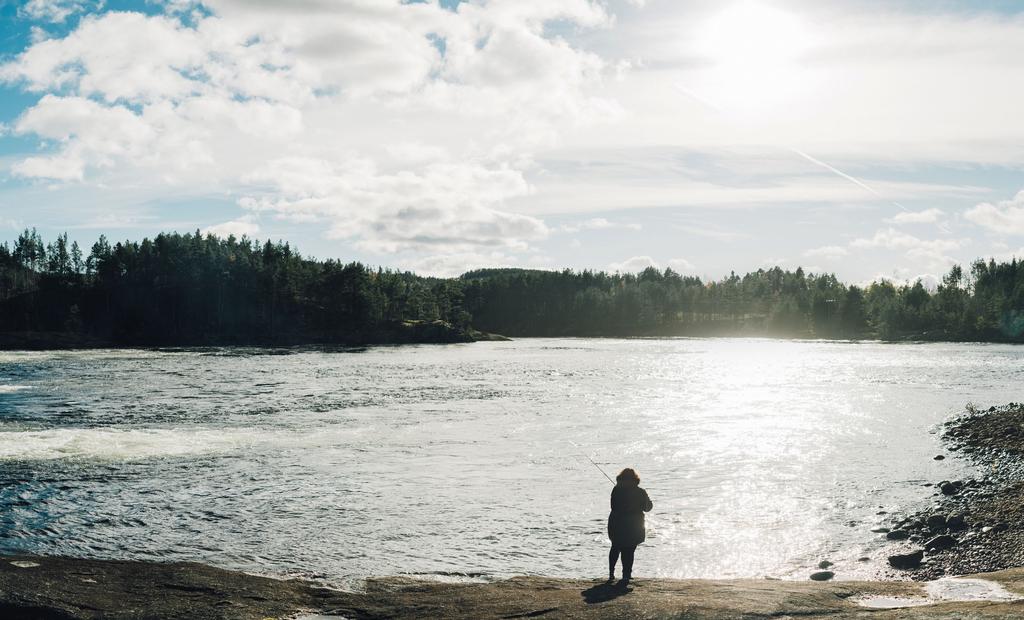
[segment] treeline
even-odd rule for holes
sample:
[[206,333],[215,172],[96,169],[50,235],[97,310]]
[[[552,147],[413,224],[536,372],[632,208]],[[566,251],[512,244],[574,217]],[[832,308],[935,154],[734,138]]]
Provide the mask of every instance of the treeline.
[[793,337],[1003,341],[1024,342],[1024,262],[975,261],[968,272],[954,266],[933,291],[919,282],[899,284],[881,280],[866,287],[843,284],[835,276],[772,268],[712,281],[650,268],[638,274],[508,269],[477,270],[453,279],[430,278],[352,263],[304,258],[287,243],[193,234],[161,234],[151,240],[111,243],[103,236],[86,252],[64,234],[48,244],[33,230],[26,230],[12,243],[0,244],[0,347],[35,343],[41,346],[124,345],[281,344],[457,341],[473,339],[477,330],[514,336],[662,336],[755,335]]
[[777,267],[711,281],[650,267],[637,275],[584,271],[479,270],[463,275],[465,304],[477,328],[513,336],[591,336],[744,335],[857,339],[861,338],[1024,342],[1024,262],[997,263],[978,260],[967,274],[956,265],[933,291],[920,282],[901,284],[878,280],[865,288],[842,283],[832,274],[807,274],[800,268],[790,272]]
[[9,345],[42,338],[41,345],[62,345],[56,334],[64,335],[68,344],[168,345],[350,343],[465,340],[469,317],[461,308],[461,287],[455,282],[330,260],[318,261],[304,258],[288,244],[194,234],[161,234],[150,240],[111,243],[102,235],[86,254],[64,235],[46,244],[34,229],[23,232],[13,244],[0,244],[0,329]]

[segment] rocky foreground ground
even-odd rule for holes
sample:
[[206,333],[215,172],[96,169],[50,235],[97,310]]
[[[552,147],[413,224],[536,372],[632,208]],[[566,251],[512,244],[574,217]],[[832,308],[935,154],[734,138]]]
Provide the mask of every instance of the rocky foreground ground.
[[[351,619],[475,619],[498,618],[697,619],[764,618],[979,619],[1024,617],[1024,600],[997,602],[950,602],[898,609],[869,610],[856,602],[866,597],[924,597],[925,584],[910,582],[808,582],[759,580],[640,580],[625,589],[593,581],[522,577],[491,583],[451,583],[393,578],[369,580],[362,592],[336,591],[311,582],[269,579],[192,563],[151,563],[22,556],[0,558],[0,619],[129,618],[250,619],[312,617],[341,617]],[[1004,585],[1009,592],[1024,594],[1024,568],[983,576]]]

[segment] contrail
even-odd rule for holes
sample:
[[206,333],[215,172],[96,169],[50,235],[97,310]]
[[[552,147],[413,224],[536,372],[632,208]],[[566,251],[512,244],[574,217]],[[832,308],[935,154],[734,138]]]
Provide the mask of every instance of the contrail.
[[[776,145],[771,146],[787,150],[805,159],[810,162],[823,168],[869,192],[880,199],[889,202],[905,212],[911,212],[905,206],[898,202],[886,197],[878,191],[863,181],[843,171],[828,163],[814,157],[799,149],[789,146]],[[675,88],[680,92],[715,112],[725,112],[722,107],[689,89],[679,84],[675,84]]]
[[881,199],[889,202],[906,212],[910,211],[900,203],[887,198],[868,184],[857,178],[844,172],[833,166],[802,151],[794,147],[785,147],[790,151],[819,166],[845,179],[866,190]]

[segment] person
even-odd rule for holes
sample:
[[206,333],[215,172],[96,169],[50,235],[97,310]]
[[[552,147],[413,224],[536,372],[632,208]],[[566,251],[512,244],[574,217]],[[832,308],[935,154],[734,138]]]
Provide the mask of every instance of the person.
[[608,520],[608,533],[611,544],[609,555],[609,582],[614,581],[615,567],[621,554],[622,564],[622,578],[621,585],[627,585],[631,578],[635,548],[646,539],[644,512],[652,511],[653,505],[645,489],[639,487],[640,479],[634,468],[624,468],[616,478],[616,484],[612,489],[610,501],[611,509]]

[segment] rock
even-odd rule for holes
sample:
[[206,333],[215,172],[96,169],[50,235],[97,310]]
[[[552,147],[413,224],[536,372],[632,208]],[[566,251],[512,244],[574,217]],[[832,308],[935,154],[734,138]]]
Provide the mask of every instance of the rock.
[[888,557],[888,562],[892,567],[903,570],[907,570],[914,569],[919,567],[924,555],[924,550],[918,550],[911,553],[905,554],[895,554]]
[[945,515],[939,514],[933,514],[928,517],[926,521],[926,527],[933,532],[938,532],[946,529],[947,525],[947,521]]
[[930,551],[933,550],[941,550],[948,549],[956,545],[957,543],[956,539],[947,534],[946,534],[936,536],[925,543],[925,549]]
[[945,456],[941,454],[934,456],[933,459],[933,460],[940,461],[945,459]]
[[910,534],[905,530],[900,529],[896,529],[891,531],[886,534],[886,538],[890,540],[904,540],[909,538]]
[[818,571],[810,575],[810,579],[816,581],[826,581],[830,580],[834,577],[834,573],[831,571]]
[[947,481],[939,482],[939,489],[944,495],[951,496],[959,493],[964,483],[958,481],[954,482]]
[[946,523],[947,527],[951,530],[956,530],[965,529],[967,525],[964,515],[960,514],[954,514],[949,516]]
[[998,522],[993,528],[996,532],[1000,532],[1005,531],[1009,529],[1009,524],[1006,522]]
[[819,570],[820,569],[826,569],[833,565],[832,561],[826,560],[822,560],[818,565]]
[[991,526],[984,526],[979,530],[983,533],[987,533],[995,529]]
[[891,531],[890,528],[884,527],[877,527],[870,530],[870,531],[874,533],[888,533]]
[[868,562],[870,561],[870,557],[864,556],[865,557],[861,557],[856,561],[861,562]]

